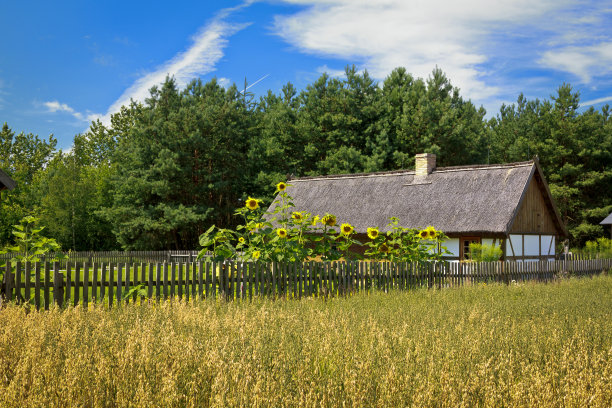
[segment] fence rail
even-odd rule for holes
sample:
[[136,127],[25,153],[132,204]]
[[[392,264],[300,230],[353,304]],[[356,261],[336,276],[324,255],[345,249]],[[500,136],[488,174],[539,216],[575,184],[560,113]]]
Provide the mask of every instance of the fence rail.
[[[75,251],[56,253],[49,253],[41,256],[41,263],[56,258],[58,254],[62,254],[63,260],[60,261],[60,267],[65,268],[68,263],[80,262],[81,263],[86,262],[90,264],[113,263],[140,263],[144,262],[148,263],[165,262],[169,263],[174,262],[194,262],[198,254],[198,251],[186,250],[171,250],[169,251]],[[0,254],[0,262],[11,259],[17,255],[25,255],[21,253],[8,253],[6,254]]]
[[174,262],[108,263],[68,262],[64,267],[59,263],[18,263],[14,268],[8,263],[0,272],[3,281],[0,290],[4,301],[16,301],[47,309],[54,303],[60,306],[95,303],[104,303],[110,306],[139,301],[157,301],[177,298],[186,300],[205,299],[244,300],[256,297],[289,298],[342,296],[360,292],[452,287],[484,282],[540,281],[547,282],[562,274],[577,276],[597,274],[612,269],[612,259],[543,261],[533,262],[446,263],[334,262],[313,262],[289,264],[271,264],[232,262]]

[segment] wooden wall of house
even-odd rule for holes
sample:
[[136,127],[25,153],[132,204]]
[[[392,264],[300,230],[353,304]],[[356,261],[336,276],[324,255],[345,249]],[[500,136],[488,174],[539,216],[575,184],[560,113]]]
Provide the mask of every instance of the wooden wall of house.
[[542,189],[535,176],[531,180],[527,189],[526,194],[509,233],[527,233],[546,234],[559,235],[560,232],[554,221],[552,209],[546,203]]

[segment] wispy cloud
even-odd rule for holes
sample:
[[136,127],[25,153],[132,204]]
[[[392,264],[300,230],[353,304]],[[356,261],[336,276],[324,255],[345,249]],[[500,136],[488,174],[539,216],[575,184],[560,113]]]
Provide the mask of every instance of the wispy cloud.
[[227,88],[230,86],[231,82],[232,81],[228,78],[224,77],[219,77],[221,78],[217,78],[217,80],[218,84],[222,87]]
[[540,61],[544,65],[550,68],[569,72],[575,75],[584,83],[590,83],[592,79],[598,77],[609,76],[612,72],[612,41],[608,42],[603,42],[589,46],[575,46],[565,47],[545,52]]
[[316,72],[320,74],[327,73],[329,76],[334,77],[342,77],[346,74],[344,69],[335,69],[328,67],[325,63],[325,65],[317,67]]
[[[606,18],[602,17],[602,8],[598,3],[586,1],[577,5],[568,0],[514,0],[468,0],[459,2],[452,0],[411,1],[401,0],[383,0],[375,2],[363,0],[285,0],[285,2],[305,6],[298,13],[275,16],[273,28],[275,33],[302,52],[324,57],[332,57],[355,62],[376,78],[383,79],[396,67],[403,66],[416,76],[427,77],[435,66],[441,67],[466,96],[480,101],[506,98],[510,89],[509,76],[516,74],[517,68],[537,70],[543,65],[576,73],[587,81],[602,65],[607,64],[603,70],[610,70],[609,51],[603,41],[598,45],[592,44],[594,38],[603,39],[608,35]],[[591,49],[580,53],[574,48],[561,49],[554,53],[549,50],[562,45],[583,46],[585,41],[590,41]],[[587,57],[574,62],[576,56]]]
[[[247,1],[235,7],[222,9],[209,23],[204,26],[192,38],[192,44],[184,51],[177,54],[172,58],[147,74],[143,75],[124,91],[118,99],[112,103],[104,114],[90,112],[84,113],[79,112],[67,104],[56,100],[42,103],[49,112],[64,112],[69,114],[80,121],[90,122],[99,119],[105,124],[110,124],[110,116],[119,111],[122,106],[129,105],[131,100],[142,102],[149,96],[149,90],[154,86],[163,82],[167,76],[174,77],[179,87],[186,85],[189,81],[198,76],[214,71],[216,63],[224,56],[223,50],[228,45],[228,37],[250,24],[234,24],[224,21],[232,12],[250,5],[253,1]],[[220,83],[229,85],[229,79],[221,78]],[[120,38],[117,40],[127,44],[127,39]],[[95,61],[101,64],[109,61]]]
[[587,106],[596,105],[601,103],[608,102],[612,101],[612,95],[608,95],[610,96],[606,96],[590,100],[582,102],[581,103],[582,106]]
[[214,19],[207,24],[192,38],[193,42],[187,50],[178,54],[151,72],[144,75],[134,82],[108,109],[102,117],[103,123],[109,123],[111,114],[118,112],[123,105],[128,105],[131,100],[144,101],[149,95],[150,88],[163,82],[167,76],[173,76],[179,86],[183,86],[196,77],[214,71],[216,63],[225,55],[223,51],[228,43],[228,37],[248,26],[248,24],[236,24],[228,23],[225,19],[234,11],[251,3],[247,2],[239,6],[221,10]]
[[52,101],[43,102],[42,105],[47,108],[47,111],[51,113],[62,112],[67,113],[71,115],[80,121],[86,122],[90,122],[98,119],[101,115],[90,112],[82,113],[77,111],[65,103],[61,103],[56,100]]

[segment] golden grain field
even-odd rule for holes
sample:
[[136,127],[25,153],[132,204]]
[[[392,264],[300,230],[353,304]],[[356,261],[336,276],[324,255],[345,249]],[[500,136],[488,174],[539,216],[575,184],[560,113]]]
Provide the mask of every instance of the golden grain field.
[[29,313],[22,307],[12,305],[0,311],[0,407],[157,407],[251,407],[475,407],[612,407],[612,275],[592,278],[572,279],[550,284],[486,285],[456,289],[365,294],[331,300],[259,301],[240,303],[197,302],[131,305],[118,308],[92,307]]

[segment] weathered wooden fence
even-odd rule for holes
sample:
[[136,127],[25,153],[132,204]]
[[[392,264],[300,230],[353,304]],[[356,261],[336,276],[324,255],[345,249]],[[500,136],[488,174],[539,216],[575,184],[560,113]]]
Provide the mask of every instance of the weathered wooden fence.
[[454,263],[327,262],[313,262],[289,264],[269,264],[236,262],[108,263],[68,263],[64,269],[59,262],[49,263],[6,265],[2,271],[2,296],[5,301],[27,302],[38,308],[48,308],[54,303],[60,306],[95,303],[103,303],[109,306],[146,300],[157,301],[177,298],[186,300],[205,299],[246,300],[255,297],[288,298],[340,296],[358,292],[454,287],[482,282],[549,281],[560,275],[577,276],[597,274],[612,269],[612,258],[591,260],[569,261]]
[[[164,262],[168,263],[175,262],[195,262],[199,251],[187,250],[170,250],[168,251],[75,251],[56,253],[49,253],[41,256],[41,262],[54,259],[58,254],[62,254],[64,259],[60,261],[60,267],[65,268],[67,264],[76,262],[93,264],[110,263],[149,263]],[[0,263],[5,260],[9,260],[17,254],[8,253],[6,254],[0,254]]]

